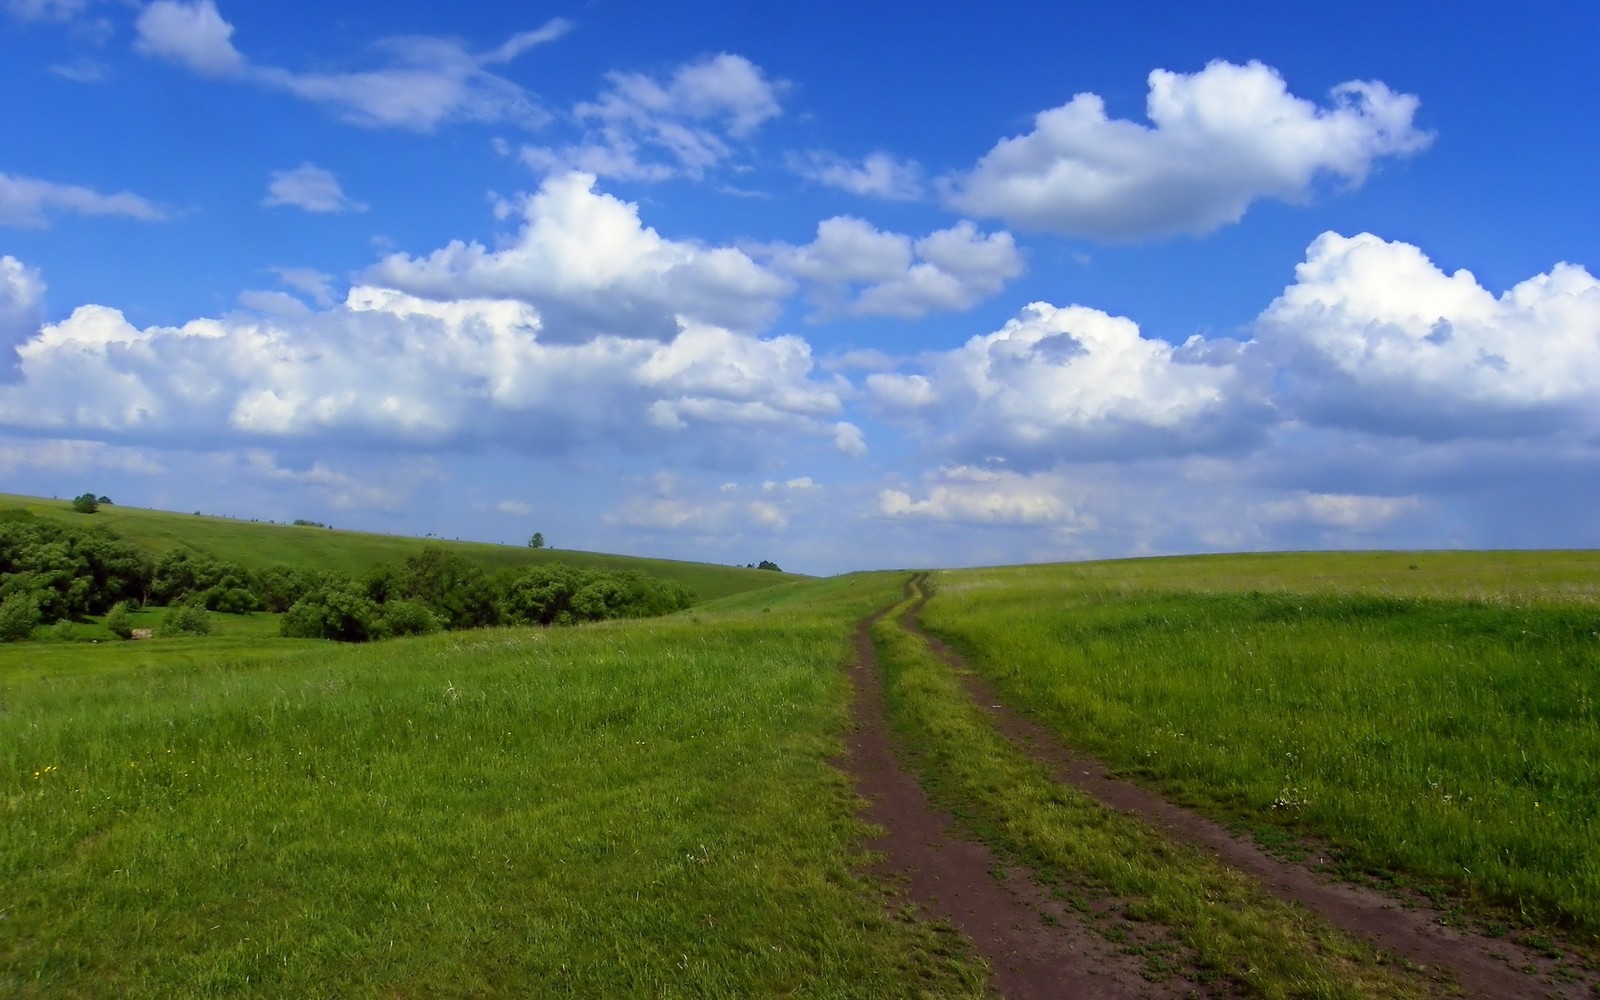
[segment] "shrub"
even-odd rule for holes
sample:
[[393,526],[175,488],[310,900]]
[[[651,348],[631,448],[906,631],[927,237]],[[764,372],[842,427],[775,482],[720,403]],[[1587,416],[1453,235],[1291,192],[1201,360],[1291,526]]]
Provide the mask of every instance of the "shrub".
[[51,641],[64,642],[71,641],[76,638],[77,632],[72,622],[67,619],[61,619],[51,626],[48,632],[48,637]]
[[378,627],[379,637],[432,634],[442,629],[442,623],[426,606],[418,602],[402,599],[387,602],[381,606]]
[[12,642],[29,639],[40,619],[38,601],[33,595],[19,593],[6,597],[0,604],[0,642]]
[[197,605],[177,605],[168,609],[156,633],[161,637],[171,637],[187,635],[209,635],[213,629],[209,612]]
[[381,631],[380,607],[368,598],[360,585],[346,579],[328,583],[297,601],[285,614],[280,623],[280,634],[286,637],[328,639],[347,642],[365,642]]
[[77,513],[91,514],[97,512],[100,500],[92,493],[86,493],[72,499],[72,507]]
[[103,620],[103,625],[114,635],[124,640],[131,639],[133,631],[132,615],[126,602],[119,602],[111,608]]

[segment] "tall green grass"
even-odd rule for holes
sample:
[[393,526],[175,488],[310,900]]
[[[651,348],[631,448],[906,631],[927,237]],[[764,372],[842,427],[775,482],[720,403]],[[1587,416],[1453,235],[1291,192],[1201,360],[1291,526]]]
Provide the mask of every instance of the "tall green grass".
[[102,525],[154,555],[182,547],[256,570],[280,564],[358,576],[377,566],[401,562],[428,545],[439,545],[490,572],[522,569],[532,565],[555,562],[610,571],[635,570],[684,584],[703,599],[712,599],[798,579],[795,575],[740,567],[577,551],[440,540],[260,522],[103,504],[93,516],[72,512],[70,502],[0,494],[0,508],[22,509],[79,526]]
[[272,655],[235,648],[169,665],[146,661],[154,642],[89,647],[105,661],[78,672],[0,671],[0,994],[8,997],[395,996],[980,996],[981,976],[945,934],[885,916],[879,892],[856,876],[860,827],[849,782],[827,762],[841,750],[850,693],[843,665],[854,620],[893,599],[897,578],[854,578],[821,582],[810,597],[770,611],[751,609],[559,630],[501,630],[448,634],[360,648],[274,643]]
[[958,647],[1013,701],[1076,745],[1225,817],[1310,834],[1333,843],[1350,863],[1516,914],[1530,923],[1565,926],[1592,946],[1600,934],[1600,602],[1591,597],[1600,562],[1594,554],[1551,556],[1561,571],[1542,578],[1538,554],[1438,557],[1390,553],[1384,572],[1368,573],[1373,556],[1259,557],[981,571],[944,574],[923,621]]
[[[1268,997],[1402,997],[1427,995],[1421,983],[1385,962],[1370,946],[1351,940],[1307,913],[1269,896],[1260,886],[1198,850],[1175,844],[1148,827],[1056,782],[1043,767],[1007,742],[972,701],[952,669],[897,623],[898,610],[874,625],[874,635],[887,670],[887,693],[892,718],[915,750],[925,784],[940,801],[996,847],[1025,861],[1046,883],[1065,876],[1069,891],[1114,898],[1128,917],[1167,926],[1209,977],[1228,977],[1253,995]],[[1157,980],[1170,971],[1172,960],[1157,949],[1147,973]]]

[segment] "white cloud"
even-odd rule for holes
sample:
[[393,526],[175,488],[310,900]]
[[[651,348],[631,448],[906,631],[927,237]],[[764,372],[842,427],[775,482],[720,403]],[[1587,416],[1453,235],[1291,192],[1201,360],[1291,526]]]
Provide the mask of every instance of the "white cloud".
[[422,258],[393,254],[368,271],[367,280],[430,297],[511,297],[538,307],[545,339],[581,340],[604,334],[665,339],[675,336],[685,321],[748,331],[767,323],[791,288],[787,281],[756,263],[738,249],[669,240],[641,223],[636,205],[594,191],[594,176],[577,173],[548,177],[537,193],[521,200],[522,229],[497,250],[457,241]]
[[683,481],[678,476],[662,473],[653,477],[648,491],[626,498],[602,518],[607,524],[630,529],[716,537],[722,542],[749,532],[765,537],[786,531],[795,519],[815,514],[822,502],[809,478],[802,477],[785,484],[766,482],[757,487],[742,487],[737,483],[721,483],[714,490],[700,483]]
[[1106,459],[1229,448],[1258,433],[1262,406],[1227,351],[1194,338],[1182,348],[1142,336],[1135,322],[1081,306],[1061,307],[1034,302],[996,333],[973,337],[962,347],[924,357],[925,372],[873,374],[865,380],[870,394],[885,410],[903,415],[926,433],[937,433],[939,446],[969,460],[999,454],[1021,464],[1038,465],[1064,460]]
[[1256,61],[1243,66],[1216,61],[1194,75],[1155,70],[1149,75],[1148,124],[1108,117],[1101,97],[1081,92],[1065,105],[1037,114],[1033,132],[1001,141],[968,172],[945,180],[944,199],[949,207],[978,216],[1001,218],[1015,226],[1107,241],[1131,241],[1183,234],[1204,234],[1241,218],[1252,202],[1265,198],[1297,202],[1310,196],[1317,179],[1329,175],[1358,186],[1381,157],[1410,155],[1428,146],[1432,136],[1412,126],[1419,101],[1375,81],[1350,81],[1333,88],[1329,107],[1292,96],[1277,71]]
[[276,274],[282,283],[306,295],[316,304],[325,308],[333,305],[335,300],[332,283],[332,276],[310,268],[272,268],[272,273]]
[[878,512],[886,517],[972,524],[1042,526],[1068,531],[1092,526],[1093,521],[1079,515],[1064,498],[1064,485],[1058,476],[1051,474],[1020,475],[1012,472],[956,466],[929,475],[925,498],[916,500],[905,490],[883,489],[878,496]]
[[532,513],[533,508],[526,503],[514,500],[504,500],[495,504],[494,509],[498,512],[514,516],[525,516]]
[[50,72],[65,79],[80,83],[92,83],[108,79],[111,71],[107,65],[87,57],[80,56],[66,63],[55,64],[49,67]]
[[161,475],[168,470],[150,450],[115,446],[97,441],[43,438],[16,439],[0,436],[0,471],[11,473],[27,468],[57,472],[79,473],[106,470],[149,476]]
[[734,141],[750,137],[763,123],[781,114],[780,98],[790,84],[768,79],[761,69],[742,56],[723,53],[678,66],[664,82],[641,73],[613,73],[608,76],[610,87],[596,101],[579,103],[573,110],[573,119],[588,131],[582,142],[563,147],[524,147],[520,156],[528,166],[544,172],[578,171],[618,179],[657,181],[677,177],[698,178],[734,156]]
[[91,216],[116,216],[146,221],[162,221],[168,217],[166,211],[151,201],[127,192],[105,195],[86,187],[51,182],[28,177],[0,173],[0,226],[46,228],[49,224],[49,214],[56,210]]
[[223,19],[213,0],[196,0],[192,3],[181,0],[154,0],[140,12],[135,24],[137,36],[135,47],[142,53],[176,62],[201,75],[224,76],[242,73],[246,69],[247,61],[232,44],[233,26]]
[[290,170],[272,172],[267,196],[262,203],[265,207],[293,206],[315,213],[365,212],[367,206],[348,197],[343,191],[337,178],[332,172],[308,162]]
[[240,293],[237,300],[242,307],[259,312],[290,318],[309,316],[312,311],[302,300],[282,291],[270,290],[247,290]]
[[33,336],[42,322],[45,284],[39,272],[11,256],[0,256],[0,348],[24,342]]
[[388,463],[379,469],[365,469],[358,475],[339,470],[319,459],[302,468],[284,467],[273,453],[258,447],[212,453],[208,457],[211,463],[229,474],[277,486],[286,485],[306,487],[325,504],[337,510],[377,510],[396,509],[418,483],[437,478],[438,473],[431,462]]
[[1278,369],[1286,398],[1307,420],[1389,433],[1431,437],[1528,435],[1564,428],[1600,431],[1600,284],[1580,266],[1562,263],[1496,297],[1464,269],[1446,275],[1415,246],[1366,234],[1349,237],[1327,232],[1312,243],[1293,283],[1260,315],[1257,340]]
[[998,291],[1024,270],[1022,257],[1009,233],[982,234],[967,220],[914,241],[907,235],[883,232],[860,219],[842,216],[820,222],[814,242],[797,247],[780,244],[765,249],[775,270],[808,282],[811,296],[826,314],[881,315],[915,318],[937,310],[965,310]]
[[7,0],[6,9],[12,16],[21,21],[68,21],[79,15],[89,4],[91,0]]
[[457,39],[416,36],[385,39],[373,47],[385,57],[387,64],[374,69],[343,72],[302,72],[252,63],[232,44],[233,26],[221,16],[214,0],[155,0],[142,11],[136,23],[136,47],[143,53],[177,63],[200,75],[233,78],[289,93],[330,109],[337,117],[358,125],[428,132],[446,123],[473,121],[534,127],[548,121],[548,115],[528,91],[485,68],[510,61],[531,48],[559,38],[571,28],[568,22],[556,18],[537,30],[521,32],[491,51],[473,54]]
[[832,430],[834,447],[843,454],[853,457],[864,457],[867,453],[868,449],[863,431],[857,425],[844,421],[835,424]]
[[812,150],[803,154],[792,153],[785,159],[788,168],[807,180],[854,194],[891,200],[910,201],[920,199],[924,192],[923,169],[915,161],[898,159],[891,154],[882,151],[869,154],[858,164],[830,151]]
[[815,379],[808,344],[794,336],[764,339],[691,322],[666,340],[606,334],[578,344],[546,341],[539,311],[524,303],[501,299],[424,300],[390,289],[358,285],[341,306],[316,312],[299,309],[198,319],[177,327],[135,327],[118,309],[83,305],[61,322],[45,325],[18,347],[19,378],[0,385],[0,427],[23,431],[210,448],[240,440],[371,443],[417,449],[478,442],[531,453],[557,453],[600,443],[624,450],[686,448],[701,456],[723,443],[759,454],[774,436],[837,440],[843,385]]
[[1387,527],[1402,516],[1417,512],[1423,507],[1418,496],[1392,497],[1321,493],[1300,491],[1291,496],[1257,504],[1252,511],[1253,519],[1274,523],[1302,523],[1321,528],[1350,532],[1372,532]]

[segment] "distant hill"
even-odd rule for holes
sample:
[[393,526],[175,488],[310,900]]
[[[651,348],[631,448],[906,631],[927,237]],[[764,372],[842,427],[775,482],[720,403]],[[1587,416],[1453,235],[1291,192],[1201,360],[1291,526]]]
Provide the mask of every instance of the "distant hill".
[[254,569],[283,564],[358,575],[378,565],[400,561],[430,545],[439,545],[493,572],[552,562],[610,570],[635,570],[685,584],[705,601],[805,578],[795,574],[720,565],[558,549],[546,549],[356,532],[303,525],[285,525],[214,516],[160,511],[112,504],[100,506],[95,514],[75,513],[70,501],[0,494],[0,510],[18,509],[78,526],[102,525],[129,542],[156,555],[177,548],[186,548]]

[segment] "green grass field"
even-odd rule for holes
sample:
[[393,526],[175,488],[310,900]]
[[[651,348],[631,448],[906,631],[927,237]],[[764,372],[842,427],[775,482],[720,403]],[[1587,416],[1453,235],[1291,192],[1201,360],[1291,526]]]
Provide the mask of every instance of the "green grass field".
[[1245,825],[1313,835],[1334,845],[1354,868],[1407,881],[1533,925],[1563,927],[1592,949],[1600,930],[1600,553],[1357,553],[1172,559],[939,573],[923,622],[966,654],[1005,696],[1081,748],[1188,801]]
[[[747,602],[659,620],[553,630],[483,630],[351,648],[313,641],[262,643],[226,637],[115,644],[21,644],[0,648],[0,994],[8,997],[393,996],[980,996],[982,977],[949,936],[885,915],[881,894],[858,878],[860,827],[849,782],[832,767],[848,717],[849,684],[842,669],[854,621],[897,598],[902,576],[882,575],[815,582],[777,607]],[[75,654],[75,668],[47,659]]]
[[566,550],[544,549],[377,534],[106,505],[90,516],[72,511],[70,501],[0,494],[0,508],[22,509],[78,526],[101,525],[154,555],[176,548],[188,548],[256,570],[280,564],[357,576],[380,564],[400,562],[428,545],[438,545],[493,572],[552,562],[605,570],[635,570],[686,585],[702,599],[712,599],[798,579],[797,575],[739,567]]
[[1166,928],[1150,940],[1122,945],[1142,958],[1142,974],[1153,984],[1170,979],[1176,969],[1194,966],[1201,980],[1228,979],[1249,994],[1267,997],[1421,997],[1429,994],[1426,984],[1382,957],[1370,945],[1350,939],[1303,909],[1286,905],[1248,877],[1231,870],[1204,851],[1177,845],[1147,826],[1055,781],[1041,765],[1003,739],[971,699],[952,669],[898,623],[899,609],[875,623],[874,637],[886,668],[886,690],[892,721],[913,748],[924,786],[974,834],[1030,867],[1040,881],[1088,913],[1090,900],[1116,899],[1115,909],[1146,928]]

